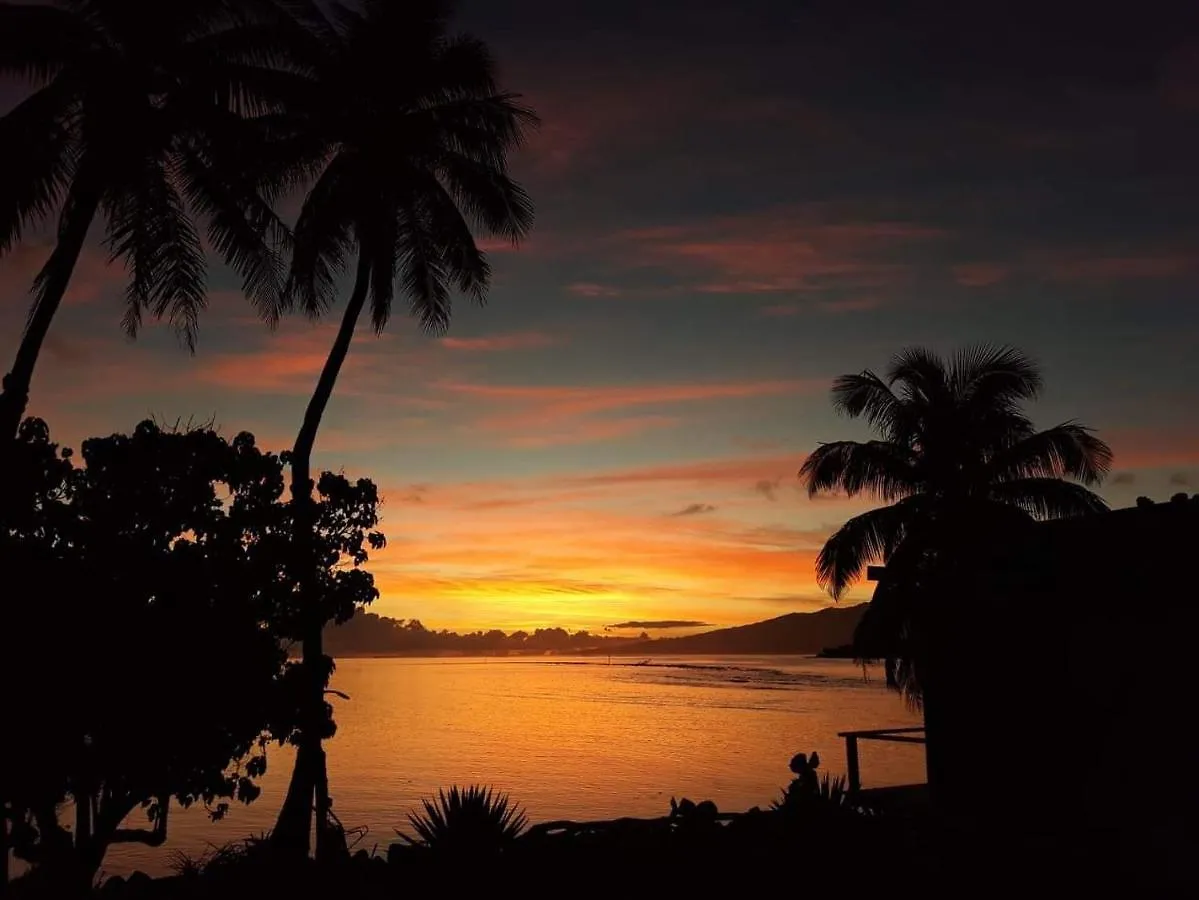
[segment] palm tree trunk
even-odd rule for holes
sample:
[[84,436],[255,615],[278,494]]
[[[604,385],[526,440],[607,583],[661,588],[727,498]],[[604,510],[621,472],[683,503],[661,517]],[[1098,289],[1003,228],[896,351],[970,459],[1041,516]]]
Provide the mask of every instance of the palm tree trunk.
[[[24,333],[11,370],[3,377],[0,389],[0,469],[7,477],[0,478],[0,567],[7,571],[11,570],[6,522],[10,507],[11,455],[20,425],[25,413],[34,369],[51,323],[63,299],[99,205],[99,194],[85,194],[73,211],[60,225],[58,241],[46,265],[47,278]],[[9,866],[8,815],[10,797],[0,797],[0,894],[7,893]],[[16,826],[14,805],[12,826]]]
[[99,196],[83,192],[76,207],[62,220],[56,245],[45,267],[47,276],[40,300],[35,306],[24,334],[11,370],[3,379],[3,389],[0,395],[0,444],[7,445],[16,434],[27,405],[29,391],[36,362],[52,321],[65,294],[99,204]]
[[368,292],[370,265],[360,256],[355,284],[337,335],[307,408],[291,457],[291,491],[294,508],[295,546],[294,557],[302,602],[313,612],[303,630],[302,664],[306,672],[305,708],[302,713],[300,739],[291,781],[272,836],[274,843],[284,849],[307,855],[312,827],[312,812],[315,804],[317,831],[317,857],[322,858],[326,849],[324,835],[330,802],[328,792],[325,754],[322,745],[322,730],[324,725],[326,674],[323,640],[324,617],[319,613],[314,580],[316,564],[314,542],[315,517],[314,484],[311,475],[311,457],[318,429],[346,356]]

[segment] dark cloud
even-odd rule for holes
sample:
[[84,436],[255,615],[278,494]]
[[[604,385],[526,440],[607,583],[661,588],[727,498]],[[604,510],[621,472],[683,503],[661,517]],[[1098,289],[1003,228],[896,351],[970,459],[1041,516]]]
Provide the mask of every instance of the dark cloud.
[[428,484],[414,484],[409,487],[409,492],[405,495],[401,497],[401,502],[421,504],[425,503],[430,489]]
[[710,627],[710,623],[692,620],[659,620],[637,621],[633,620],[605,626],[605,630],[640,629],[651,630],[702,627]]
[[672,517],[685,517],[699,515],[709,513],[716,511],[717,507],[713,505],[705,503],[692,503],[684,508],[669,514]]
[[1131,472],[1117,472],[1112,478],[1111,483],[1114,485],[1130,485],[1135,483],[1135,474]]
[[1168,484],[1175,486],[1190,486],[1192,483],[1191,475],[1187,472],[1176,472],[1169,475]]
[[773,479],[761,479],[754,484],[753,490],[771,501],[776,501],[778,491],[782,480],[780,476]]

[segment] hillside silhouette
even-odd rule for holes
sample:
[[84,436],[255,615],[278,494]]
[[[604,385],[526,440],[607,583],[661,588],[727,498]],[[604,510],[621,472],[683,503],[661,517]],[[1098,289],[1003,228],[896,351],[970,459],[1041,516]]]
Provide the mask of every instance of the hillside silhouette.
[[612,654],[645,656],[735,654],[815,654],[826,648],[848,644],[852,641],[854,631],[866,607],[863,605],[833,607],[809,613],[793,613],[746,625],[720,629],[688,636],[656,639],[626,643],[618,650],[612,650]]
[[633,636],[615,636],[553,627],[507,633],[497,630],[464,633],[428,629],[417,619],[403,620],[360,611],[346,623],[325,629],[325,645],[333,657],[376,656],[462,656],[548,654],[605,654],[631,656],[734,654],[806,654],[849,643],[864,607],[847,605],[808,613],[794,613],[747,625],[718,629],[684,637],[650,638],[646,632]]

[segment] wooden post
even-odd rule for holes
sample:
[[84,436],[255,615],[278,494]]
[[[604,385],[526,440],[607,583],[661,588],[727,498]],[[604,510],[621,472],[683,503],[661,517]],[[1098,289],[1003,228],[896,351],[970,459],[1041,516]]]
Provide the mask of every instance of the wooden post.
[[848,734],[845,736],[846,742],[847,770],[850,793],[856,793],[861,789],[858,748],[858,739],[856,734]]

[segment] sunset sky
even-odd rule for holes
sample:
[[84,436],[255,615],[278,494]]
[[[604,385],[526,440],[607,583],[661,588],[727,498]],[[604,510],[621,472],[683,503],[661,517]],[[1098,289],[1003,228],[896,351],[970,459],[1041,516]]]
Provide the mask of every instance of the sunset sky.
[[[422,337],[411,320],[396,316],[382,338],[361,329],[317,445],[317,464],[374,479],[383,487],[388,548],[371,564],[382,593],[374,611],[456,629],[558,626],[595,629],[628,619],[694,619],[729,625],[828,604],[814,581],[812,560],[825,535],[863,505],[835,499],[810,501],[796,489],[796,469],[818,441],[866,435],[830,412],[827,387],[835,374],[885,366],[892,353],[913,342],[944,350],[975,340],[1014,343],[1043,362],[1049,390],[1034,415],[1043,426],[1074,417],[1096,427],[1117,452],[1116,473],[1102,492],[1114,506],[1199,488],[1199,43],[1195,3],[1096,4],[1079,16],[1052,11],[1065,4],[1010,2],[987,23],[980,4],[841,2],[476,2],[463,4],[462,25],[491,41],[508,83],[542,114],[545,125],[515,165],[539,207],[534,237],[518,251],[494,247],[495,284],[485,310],[461,305],[447,337]],[[163,328],[149,328],[132,344],[119,332],[124,269],[106,266],[98,226],[38,364],[30,407],[66,445],[146,419],[215,421],[227,436],[249,429],[271,450],[289,447],[330,341],[334,322],[287,321],[273,334],[257,321],[227,271],[211,270],[211,304],[193,357]],[[28,283],[50,247],[45,237],[0,260],[0,364],[10,364],[26,311]],[[0,110],[20,96],[10,84],[0,88]]]

